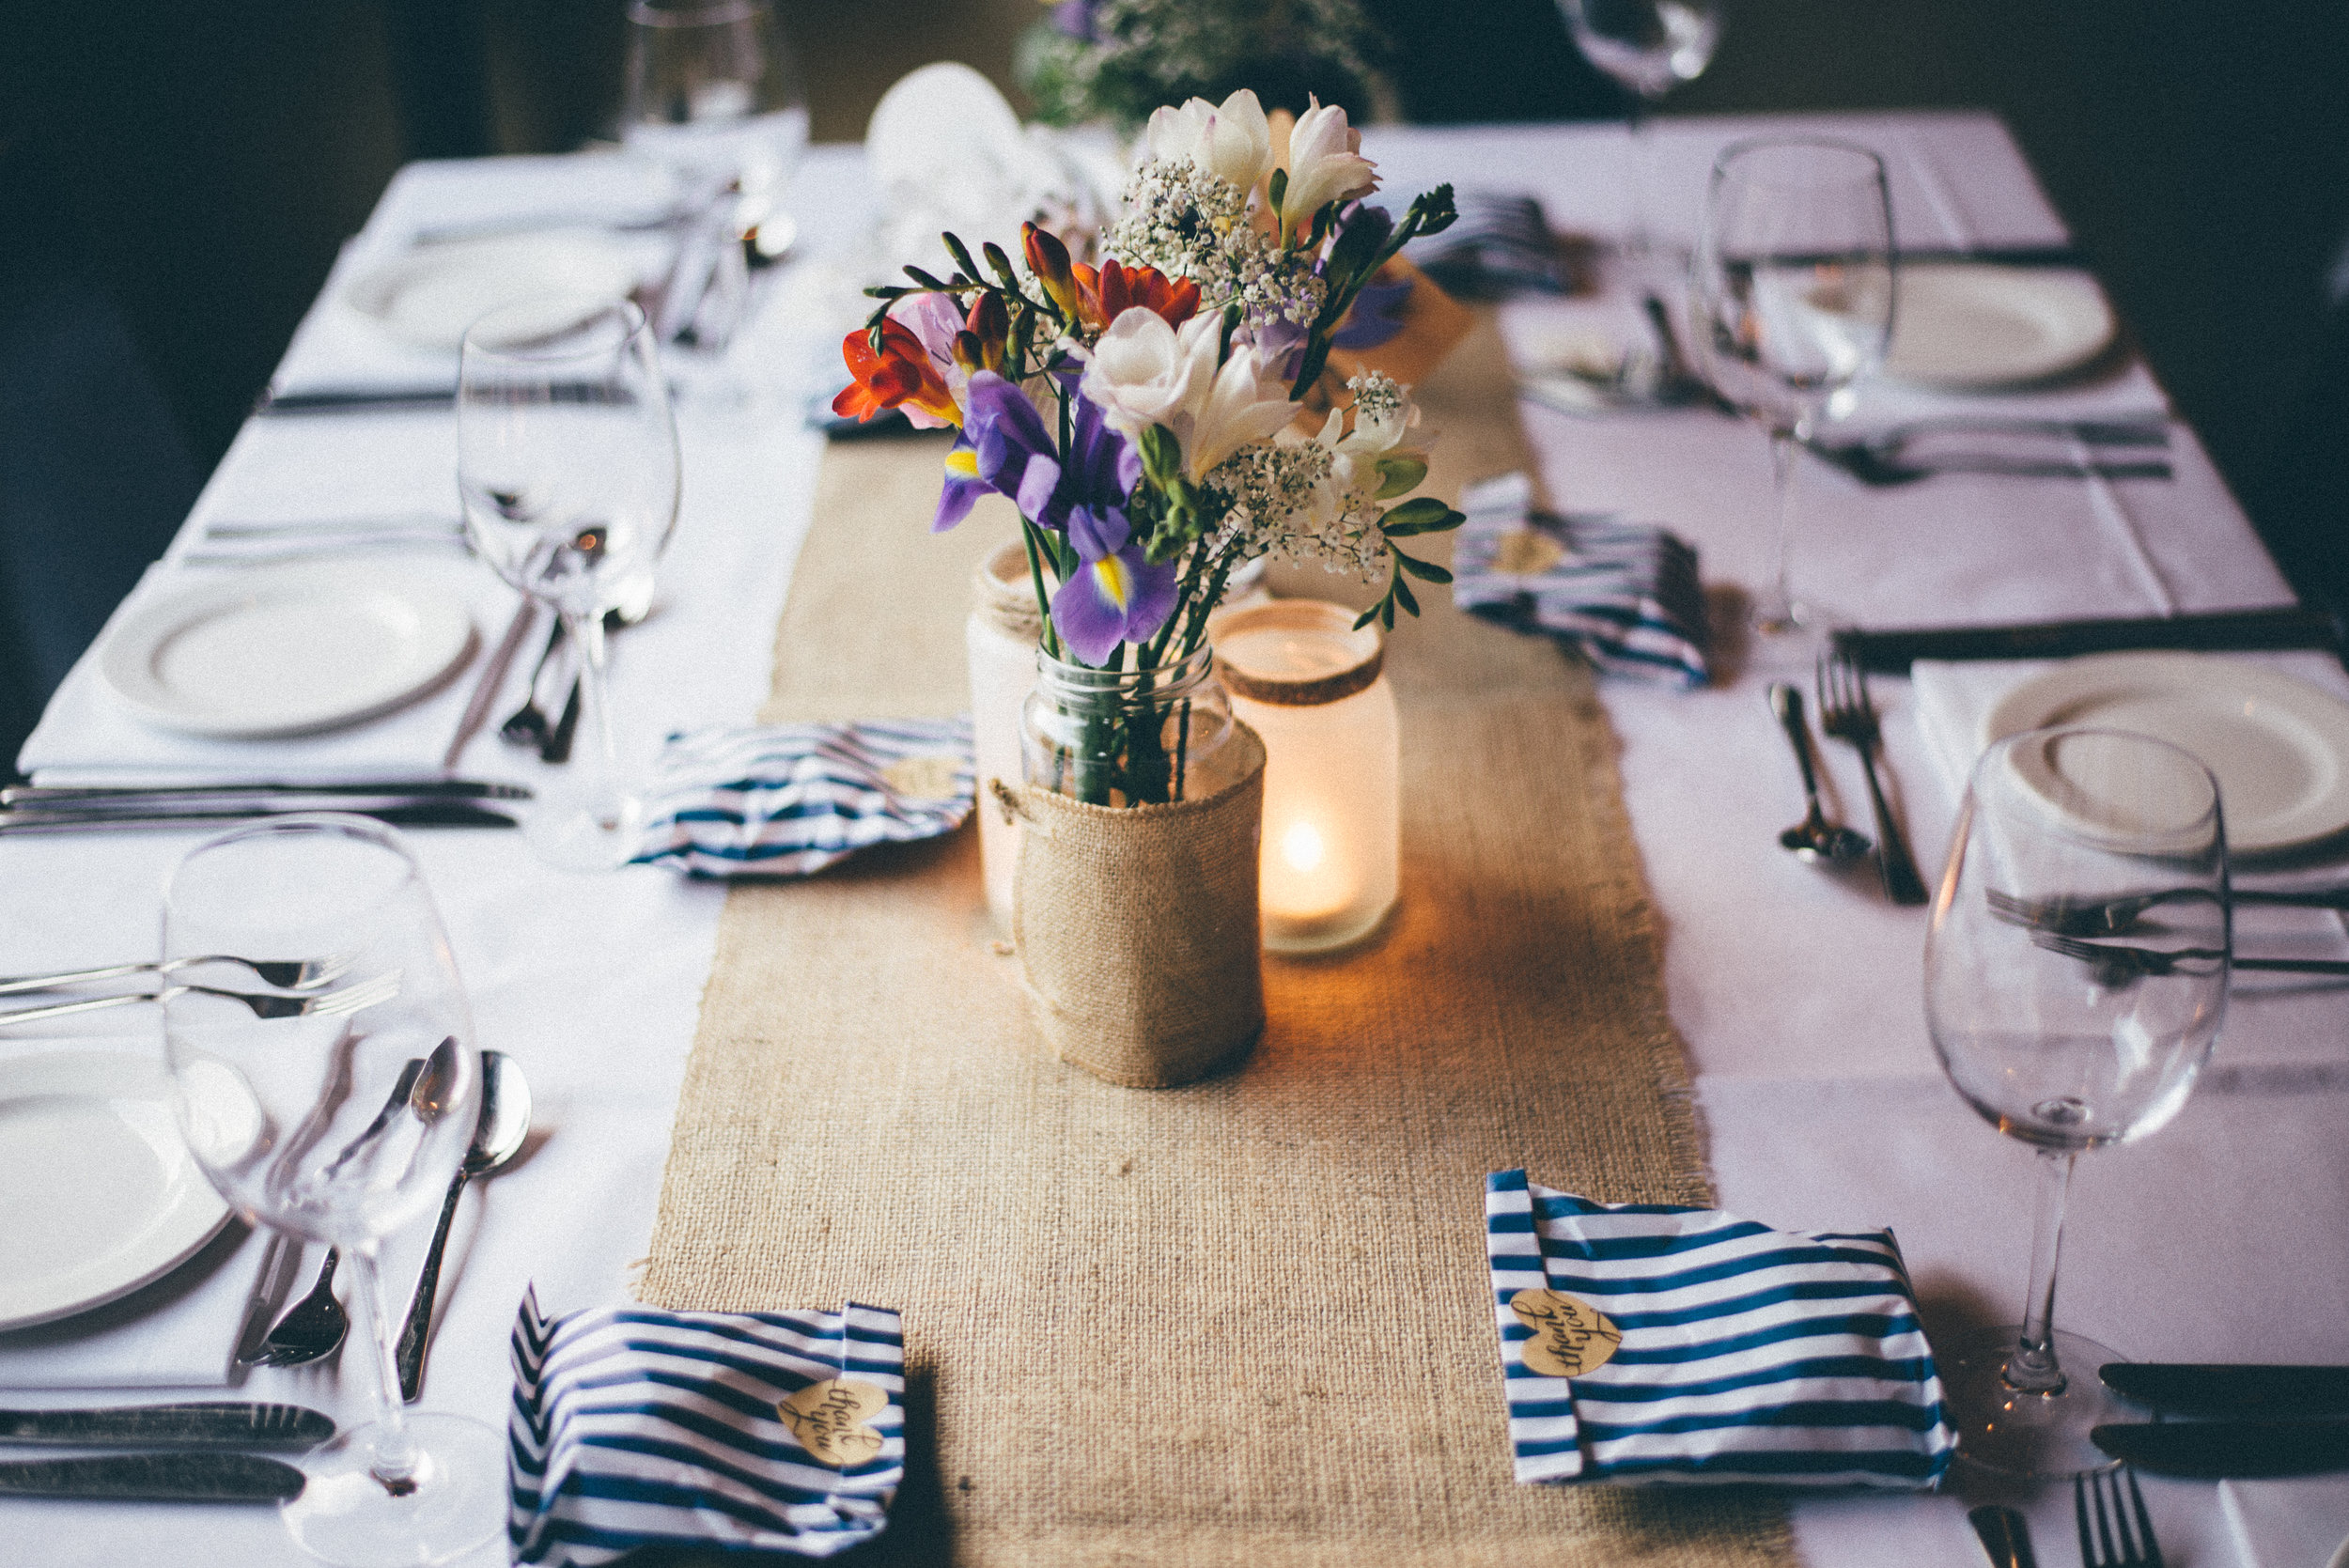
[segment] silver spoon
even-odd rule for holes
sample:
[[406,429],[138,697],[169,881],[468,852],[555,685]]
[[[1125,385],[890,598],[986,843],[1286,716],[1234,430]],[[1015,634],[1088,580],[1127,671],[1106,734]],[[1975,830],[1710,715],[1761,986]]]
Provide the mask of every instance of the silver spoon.
[[1782,846],[1807,862],[1843,862],[1866,856],[1874,846],[1868,838],[1855,831],[1828,823],[1820,801],[1800,691],[1790,684],[1775,683],[1769,689],[1770,706],[1782,726],[1798,764],[1808,806],[1805,821],[1783,831],[1779,839]]
[[425,1353],[443,1255],[459,1196],[468,1179],[490,1172],[509,1161],[525,1141],[531,1124],[532,1099],[528,1084],[516,1062],[500,1052],[483,1050],[483,1095],[473,1142],[451,1182],[395,1354],[403,1398],[412,1402],[420,1393]]

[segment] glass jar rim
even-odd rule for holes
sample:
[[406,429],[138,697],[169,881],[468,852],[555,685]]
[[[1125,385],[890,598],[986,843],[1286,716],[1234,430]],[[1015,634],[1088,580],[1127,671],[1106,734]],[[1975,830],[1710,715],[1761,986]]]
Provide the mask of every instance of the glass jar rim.
[[1036,658],[1040,689],[1075,695],[1116,694],[1136,699],[1174,700],[1190,694],[1205,684],[1214,671],[1213,645],[1205,644],[1191,654],[1172,662],[1141,669],[1100,669],[1057,658],[1039,645]]
[[1369,688],[1383,672],[1384,641],[1376,625],[1356,627],[1357,612],[1344,605],[1318,599],[1283,599],[1220,612],[1210,623],[1211,644],[1255,631],[1278,631],[1309,637],[1327,644],[1338,660],[1330,667],[1296,675],[1253,668],[1226,651],[1220,669],[1225,688],[1237,697],[1275,706],[1314,706],[1336,702]]

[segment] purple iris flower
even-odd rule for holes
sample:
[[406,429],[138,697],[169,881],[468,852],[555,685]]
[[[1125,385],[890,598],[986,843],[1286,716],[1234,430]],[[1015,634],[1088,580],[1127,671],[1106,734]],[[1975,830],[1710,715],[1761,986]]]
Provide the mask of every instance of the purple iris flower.
[[967,432],[959,432],[944,459],[945,480],[932,526],[934,532],[944,532],[954,527],[967,516],[979,497],[991,491],[992,487],[978,476],[976,450]]
[[1015,501],[1024,517],[1065,536],[1081,563],[1051,598],[1052,621],[1072,652],[1086,664],[1099,665],[1121,641],[1141,642],[1157,631],[1174,609],[1178,574],[1174,564],[1151,565],[1133,537],[1124,506],[1143,471],[1140,451],[1103,419],[1097,407],[1069,387],[1063,394],[1073,398],[1069,459],[1065,470],[1042,417],[1019,388],[991,371],[972,374],[966,395],[976,479]]

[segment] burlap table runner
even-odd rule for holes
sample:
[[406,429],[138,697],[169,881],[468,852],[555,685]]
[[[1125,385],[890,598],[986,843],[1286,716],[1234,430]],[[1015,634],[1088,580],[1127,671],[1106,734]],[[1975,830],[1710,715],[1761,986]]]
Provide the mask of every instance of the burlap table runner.
[[[1404,809],[1403,902],[1380,938],[1349,956],[1265,963],[1268,1022],[1260,1047],[1234,1071],[1170,1092],[1117,1088],[1053,1060],[1034,1037],[1016,968],[985,929],[974,834],[863,858],[806,883],[738,887],[729,896],[678,1112],[643,1297],[671,1309],[775,1309],[861,1300],[903,1311],[910,1356],[908,1481],[888,1533],[859,1560],[1036,1568],[1787,1563],[1793,1556],[1779,1505],[1746,1492],[1521,1487],[1513,1483],[1484,1245],[1482,1177],[1521,1164],[1543,1182],[1614,1202],[1709,1199],[1684,1054],[1664,1011],[1657,935],[1619,790],[1612,738],[1586,670],[1548,644],[1475,622],[1429,591],[1424,619],[1397,628],[1387,662],[1402,711]],[[939,447],[877,443],[831,448],[780,632],[770,721],[950,712],[966,706],[961,630],[973,563],[1009,529],[1001,516],[931,537]],[[1525,460],[1497,338],[1487,322],[1420,394],[1439,440],[1435,493]],[[1346,582],[1313,572],[1297,586],[1327,593]]]

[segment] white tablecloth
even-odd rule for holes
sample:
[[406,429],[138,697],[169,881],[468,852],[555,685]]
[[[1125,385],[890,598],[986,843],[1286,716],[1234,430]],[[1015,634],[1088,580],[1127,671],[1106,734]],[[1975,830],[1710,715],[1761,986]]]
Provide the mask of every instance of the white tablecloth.
[[[1665,931],[1671,1011],[1691,1049],[1723,1205],[1789,1228],[1896,1227],[1932,1315],[2014,1317],[2028,1261],[2029,1152],[1973,1119],[1939,1078],[1923,1028],[1919,970],[1924,914],[1886,906],[1867,880],[1825,877],[1778,850],[1776,832],[1797,814],[1797,784],[1753,675],[1694,695],[1624,683],[1607,689],[1632,821]],[[541,869],[516,834],[418,834],[488,1044],[521,1059],[537,1093],[545,1141],[460,1219],[425,1405],[502,1419],[506,1330],[525,1281],[554,1309],[619,1299],[649,1236],[671,1118],[723,892],[646,869],[584,880]],[[2141,1358],[2349,1360],[2349,1008],[2338,987],[2290,986],[2236,998],[2213,1073],[2179,1122],[2145,1143],[2082,1162],[2064,1273],[2061,1321]],[[1956,477],[1879,491],[1808,465],[1797,569],[1835,607],[1874,625],[2135,613],[2280,603],[2290,596],[2197,444],[2181,431],[2174,481],[2080,484]],[[797,428],[770,362],[745,396],[686,405],[687,513],[668,567],[669,610],[622,642],[614,689],[643,744],[664,722],[746,717],[766,685],[769,640],[809,506],[819,446]],[[1529,406],[1525,416],[1552,501],[1668,523],[1702,549],[1707,581],[1756,586],[1766,569],[1771,500],[1762,437],[1700,411],[1580,419]],[[1734,136],[1800,123],[1872,144],[1888,154],[1903,241],[1926,247],[2049,242],[2062,231],[2003,129],[1979,114],[1662,122],[1653,166],[1658,229],[1688,238],[1712,153]],[[255,422],[229,452],[191,520],[301,508],[449,506],[453,445],[445,414]],[[0,972],[139,953],[151,941],[154,893],[185,837],[0,843]],[[1625,143],[1611,127],[1373,132],[1390,191],[1439,181],[1535,192],[1558,226],[1602,234],[1621,228]],[[171,1544],[191,1559],[288,1565],[303,1560],[269,1513],[0,1503],[11,1560],[41,1564],[144,1560]],[[2148,1481],[2147,1493],[2171,1562],[2290,1568],[2295,1529],[2312,1538],[2349,1514],[2349,1481],[2269,1488]],[[1799,1501],[1795,1515],[1808,1562],[1970,1568],[1981,1560],[1955,1496]],[[1921,862],[1937,864],[1954,805],[1914,730],[1906,683],[1879,679],[1889,750]],[[398,179],[353,255],[423,222],[473,214],[505,165],[423,165]],[[852,246],[868,203],[852,149],[817,149],[793,194],[816,251]],[[257,1374],[246,1387],[359,1414],[356,1393],[319,1373]],[[2030,1502],[2045,1561],[2070,1561],[2069,1496],[2052,1489]],[[2079,396],[2107,406],[2159,406],[2158,388],[2138,369]],[[1865,819],[1858,768],[1839,746],[1828,765],[1850,816]],[[1593,307],[1512,306],[1512,332],[1543,331],[1542,312]],[[770,324],[779,343],[823,326]]]

